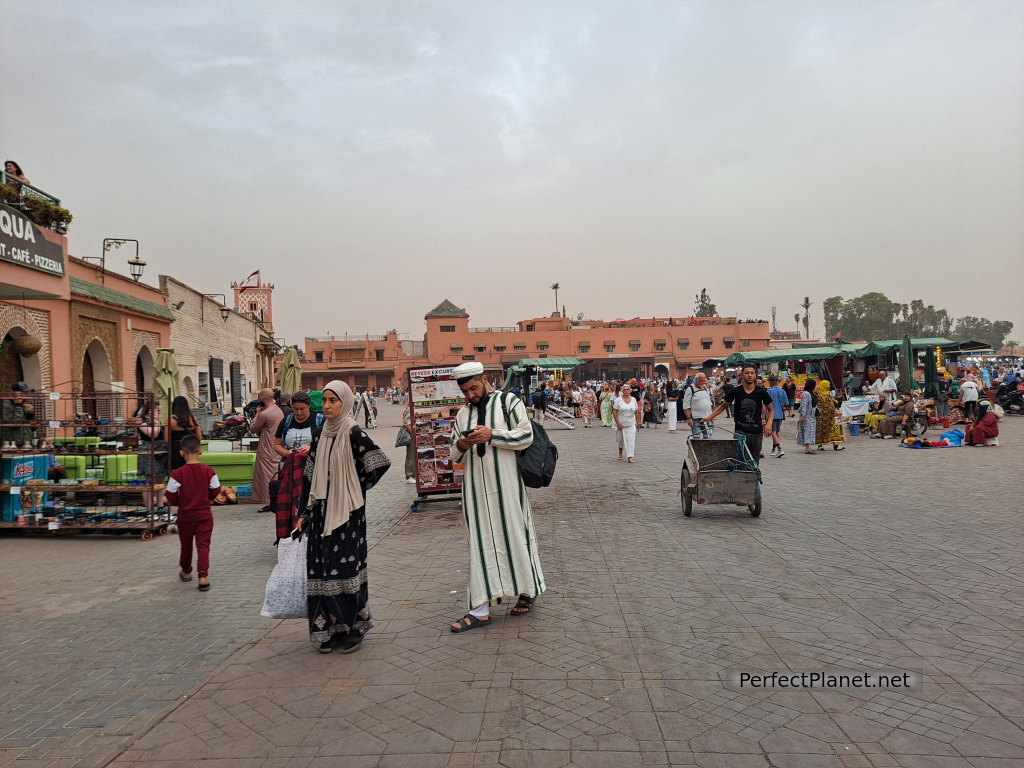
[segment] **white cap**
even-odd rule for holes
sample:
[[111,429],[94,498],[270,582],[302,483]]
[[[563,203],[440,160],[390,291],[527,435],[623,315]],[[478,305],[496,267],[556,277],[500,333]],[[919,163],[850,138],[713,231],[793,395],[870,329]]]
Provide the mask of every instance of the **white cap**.
[[460,365],[453,370],[451,376],[456,381],[466,378],[478,376],[482,375],[484,371],[483,365],[478,362],[467,362]]

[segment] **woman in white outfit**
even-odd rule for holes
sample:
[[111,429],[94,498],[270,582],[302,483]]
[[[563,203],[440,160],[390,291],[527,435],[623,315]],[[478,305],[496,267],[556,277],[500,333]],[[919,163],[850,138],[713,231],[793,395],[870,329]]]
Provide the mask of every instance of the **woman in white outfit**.
[[637,427],[637,421],[638,401],[631,396],[631,389],[629,385],[622,385],[621,394],[613,403],[613,414],[616,426],[616,435],[619,452],[618,459],[622,461],[624,450],[628,463],[635,463],[634,456]]

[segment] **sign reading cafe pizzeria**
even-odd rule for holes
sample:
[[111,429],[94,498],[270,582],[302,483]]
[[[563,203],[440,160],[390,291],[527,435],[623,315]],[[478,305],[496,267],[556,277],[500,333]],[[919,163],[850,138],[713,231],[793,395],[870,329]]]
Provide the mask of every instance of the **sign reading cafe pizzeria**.
[[0,205],[0,261],[19,265],[38,270],[49,274],[63,277],[65,273],[65,266],[62,246],[46,239],[40,229],[22,213],[5,205]]

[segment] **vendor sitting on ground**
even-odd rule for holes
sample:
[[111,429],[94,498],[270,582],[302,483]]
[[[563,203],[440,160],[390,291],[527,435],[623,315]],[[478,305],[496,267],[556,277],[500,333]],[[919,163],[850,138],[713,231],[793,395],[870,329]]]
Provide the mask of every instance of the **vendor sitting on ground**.
[[879,436],[885,439],[893,439],[899,430],[911,426],[915,411],[914,404],[910,393],[905,391],[901,393],[901,400],[890,413],[890,415],[878,424]]
[[[977,418],[975,422],[967,426],[965,444],[981,446],[985,446],[987,440],[997,438],[999,433],[998,419],[995,413],[991,411],[991,402],[987,400],[981,400],[978,405]],[[998,445],[995,441],[992,445]]]

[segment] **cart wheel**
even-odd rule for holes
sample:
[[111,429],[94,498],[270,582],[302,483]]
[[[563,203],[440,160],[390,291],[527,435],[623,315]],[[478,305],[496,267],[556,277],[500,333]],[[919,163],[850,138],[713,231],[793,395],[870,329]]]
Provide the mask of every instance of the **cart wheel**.
[[762,502],[759,497],[754,504],[748,505],[748,510],[752,517],[758,517],[761,515],[762,507]]
[[418,511],[418,505],[414,503],[410,507],[410,511],[414,512]]
[[163,525],[158,528],[158,534],[162,536],[168,534],[168,527],[167,525]]
[[153,531],[146,531],[141,534],[141,539],[144,541],[149,541],[153,539]]
[[690,474],[688,468],[684,465],[681,472],[681,483],[682,509],[684,516],[691,517],[692,509],[693,497],[688,487],[690,483]]

